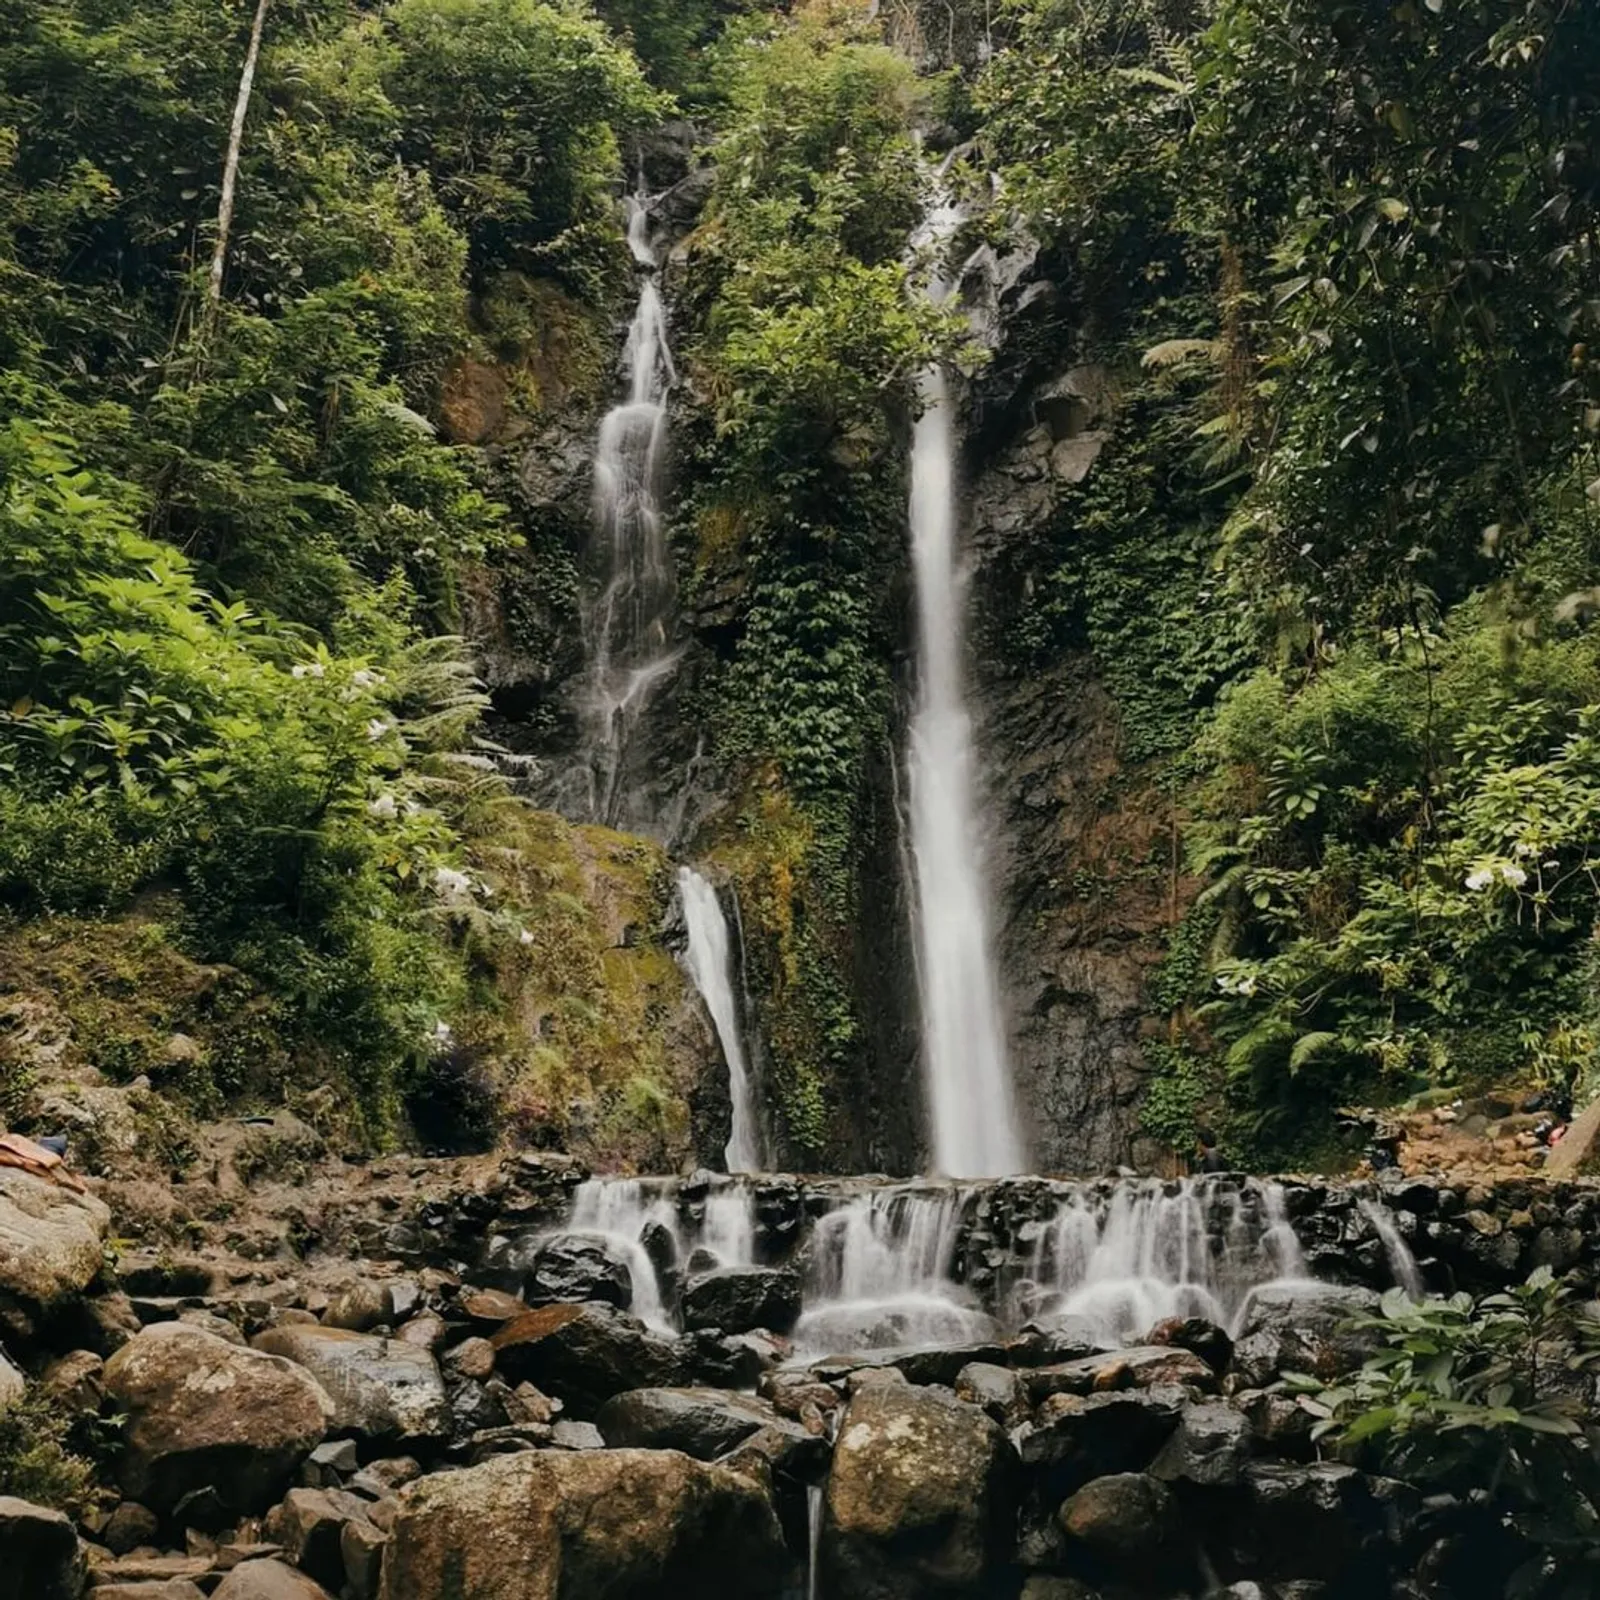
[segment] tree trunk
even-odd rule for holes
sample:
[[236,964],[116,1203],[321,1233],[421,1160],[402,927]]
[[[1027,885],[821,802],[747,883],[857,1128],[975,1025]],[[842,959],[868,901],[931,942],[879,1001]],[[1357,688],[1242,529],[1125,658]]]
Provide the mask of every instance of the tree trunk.
[[269,0],[258,0],[234,110],[223,176],[217,219],[215,244],[208,277],[206,322],[213,320],[221,301],[226,256],[231,228],[243,136],[264,29]]

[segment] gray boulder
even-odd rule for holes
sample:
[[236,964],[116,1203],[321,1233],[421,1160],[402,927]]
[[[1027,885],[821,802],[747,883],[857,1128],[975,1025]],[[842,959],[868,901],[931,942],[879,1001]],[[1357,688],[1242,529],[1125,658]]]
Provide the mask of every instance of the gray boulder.
[[383,1565],[381,1600],[448,1596],[450,1600],[606,1600],[707,1596],[728,1600],[776,1600],[784,1591],[790,1565],[769,1498],[750,1478],[672,1451],[620,1449],[588,1452],[534,1451],[501,1456],[468,1469],[425,1477],[403,1491]]
[[331,1431],[371,1443],[388,1445],[445,1437],[451,1430],[451,1406],[437,1365],[430,1351],[406,1341],[313,1325],[284,1325],[259,1334],[253,1342],[254,1349],[294,1361],[313,1376],[334,1401]]
[[1122,1473],[1097,1478],[1069,1497],[1059,1509],[1059,1521],[1068,1538],[1113,1570],[1151,1571],[1169,1563],[1180,1535],[1179,1516],[1170,1490],[1157,1479],[1142,1473]]
[[758,1328],[786,1334],[798,1318],[801,1305],[800,1275],[788,1268],[741,1267],[722,1267],[693,1276],[682,1291],[682,1311],[685,1328],[692,1330],[716,1328],[727,1334],[742,1334]]
[[911,1600],[980,1595],[1008,1555],[1012,1524],[1011,1456],[1002,1430],[978,1408],[937,1387],[880,1381],[857,1388],[842,1418],[827,1486],[820,1554],[824,1592],[868,1600]]
[[1025,1467],[1049,1469],[1047,1481],[1053,1494],[1064,1495],[1101,1475],[1144,1470],[1177,1427],[1189,1395],[1183,1390],[1167,1386],[1149,1389],[1099,1393],[1083,1396],[1060,1393],[1041,1406],[1034,1422],[1015,1430],[1011,1437]]
[[101,1270],[110,1218],[109,1208],[95,1196],[79,1193],[14,1167],[0,1167],[0,1304],[9,1299],[31,1306],[50,1308],[83,1290]]
[[1170,1437],[1150,1469],[1151,1476],[1166,1482],[1182,1481],[1208,1487],[1230,1486],[1237,1483],[1249,1453],[1250,1427],[1247,1419],[1232,1407],[1220,1401],[1185,1407],[1178,1430]]
[[650,1330],[637,1318],[606,1304],[545,1306],[502,1325],[493,1336],[497,1370],[511,1386],[526,1381],[560,1398],[578,1419],[591,1418],[608,1398],[631,1389],[673,1385],[680,1372],[678,1343]]
[[597,1424],[606,1445],[675,1449],[702,1461],[721,1458],[763,1431],[774,1468],[797,1473],[826,1462],[827,1442],[793,1419],[781,1415],[771,1404],[754,1396],[704,1389],[664,1387],[636,1390],[613,1397],[598,1411]]
[[494,1237],[484,1255],[481,1276],[499,1290],[522,1297],[528,1305],[601,1302],[625,1309],[631,1304],[633,1289],[631,1270],[625,1261],[601,1240],[582,1234],[548,1234],[533,1230]]
[[72,1524],[65,1515],[14,1497],[0,1495],[0,1550],[3,1554],[3,1576],[0,1580],[0,1592],[31,1600],[78,1600],[85,1581],[85,1559]]
[[276,1355],[237,1347],[187,1324],[172,1322],[147,1327],[113,1356],[103,1371],[106,1394],[128,1420],[123,1433],[122,1484],[129,1497],[157,1511],[171,1510],[187,1497],[205,1491],[226,1511],[244,1514],[263,1510],[324,1436],[334,1408],[329,1396],[307,1371]]
[[1348,1327],[1352,1318],[1377,1309],[1378,1296],[1366,1289],[1306,1283],[1266,1284],[1251,1291],[1241,1316],[1242,1335],[1234,1348],[1232,1370],[1240,1385],[1262,1389],[1285,1372],[1300,1372],[1331,1380],[1355,1369],[1382,1345],[1376,1333]]

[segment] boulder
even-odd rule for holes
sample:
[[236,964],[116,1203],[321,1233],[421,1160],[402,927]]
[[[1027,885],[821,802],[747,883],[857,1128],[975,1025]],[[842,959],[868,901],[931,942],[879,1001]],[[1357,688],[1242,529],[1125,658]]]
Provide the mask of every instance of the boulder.
[[333,1299],[324,1313],[322,1320],[329,1327],[357,1332],[366,1332],[380,1325],[390,1323],[394,1317],[394,1301],[389,1287],[369,1280],[359,1280]]
[[259,1512],[272,1502],[295,1469],[322,1440],[335,1407],[313,1376],[277,1355],[237,1347],[184,1323],[162,1323],[146,1328],[113,1356],[103,1372],[107,1394],[126,1418],[121,1476],[127,1495],[156,1510],[170,1510],[195,1491],[211,1489],[225,1509],[238,1513]]
[[801,1303],[800,1277],[793,1269],[747,1266],[719,1268],[693,1276],[683,1288],[682,1313],[685,1327],[690,1330],[716,1328],[727,1334],[745,1333],[758,1328],[787,1334],[799,1316]]
[[123,1556],[136,1549],[153,1543],[159,1531],[159,1520],[149,1509],[133,1501],[123,1501],[115,1508],[97,1536],[100,1543],[115,1556]]
[[1191,1351],[1176,1345],[1133,1347],[1035,1368],[1024,1375],[1024,1383],[1030,1402],[1036,1405],[1049,1396],[1059,1393],[1085,1394],[1134,1388],[1181,1385],[1203,1392],[1213,1392],[1218,1384],[1215,1369]]
[[1151,1476],[1166,1482],[1184,1481],[1209,1488],[1236,1485],[1249,1452],[1250,1426],[1244,1415],[1223,1402],[1209,1402],[1184,1408],[1178,1430],[1171,1436],[1150,1468]]
[[393,1444],[444,1437],[451,1431],[450,1405],[436,1361],[428,1350],[405,1341],[310,1324],[272,1328],[255,1337],[253,1348],[294,1361],[313,1375],[334,1401],[331,1431],[375,1444]]
[[78,1600],[85,1580],[85,1559],[71,1521],[63,1514],[11,1496],[0,1496],[0,1550],[3,1554],[4,1578],[0,1590],[24,1600]]
[[933,1597],[979,1595],[1007,1554],[1011,1522],[1010,1454],[1003,1431],[984,1412],[938,1387],[915,1387],[902,1382],[877,1382],[857,1389],[842,1418],[827,1486],[820,1555],[824,1592],[870,1600],[929,1600]]
[[1186,1391],[1168,1386],[1154,1389],[1104,1392],[1084,1396],[1062,1393],[1051,1397],[1040,1409],[1034,1422],[1015,1430],[1011,1437],[1025,1467],[1047,1469],[1047,1482],[1054,1495],[1066,1495],[1099,1475],[1144,1470],[1177,1427],[1188,1397]]
[[[92,1351],[78,1350],[59,1357],[47,1367],[41,1379],[41,1388],[50,1396],[52,1405],[72,1416],[92,1415],[98,1412],[104,1398],[104,1362]],[[0,1410],[4,1405],[3,1358],[0,1358]]]
[[954,1387],[959,1398],[980,1406],[1002,1426],[1011,1426],[1020,1420],[1025,1411],[1025,1402],[1019,1376],[1009,1368],[982,1362],[972,1362],[965,1365],[957,1375]]
[[210,1600],[333,1600],[327,1590],[306,1575],[274,1559],[247,1560],[233,1568],[213,1592]]
[[1274,1462],[1251,1462],[1243,1471],[1244,1496],[1232,1535],[1236,1565],[1262,1579],[1292,1578],[1332,1580],[1344,1577],[1366,1540],[1382,1531],[1386,1514],[1363,1475],[1352,1467],[1322,1461],[1303,1466]]
[[722,1600],[774,1600],[783,1593],[790,1565],[770,1501],[749,1479],[674,1451],[620,1449],[585,1453],[535,1451],[499,1457],[465,1470],[428,1476],[403,1491],[383,1566],[381,1600],[448,1596],[450,1600],[614,1600],[717,1595]]
[[1159,1480],[1142,1473],[1119,1473],[1095,1479],[1069,1497],[1059,1509],[1059,1522],[1069,1538],[1111,1569],[1151,1570],[1168,1562],[1180,1533],[1177,1510],[1170,1491]]
[[139,1581],[124,1583],[97,1584],[92,1593],[92,1600],[205,1600],[204,1592],[191,1580],[182,1577],[165,1580]]
[[262,1526],[263,1538],[281,1547],[285,1559],[329,1589],[338,1590],[345,1578],[341,1539],[346,1526],[352,1522],[367,1523],[370,1503],[355,1494],[340,1490],[294,1489],[268,1515]]
[[552,1234],[532,1230],[493,1237],[483,1257],[482,1275],[503,1292],[521,1296],[530,1305],[601,1302],[625,1309],[631,1304],[633,1288],[631,1271],[626,1261],[602,1240],[583,1234]]
[[629,1389],[672,1385],[680,1372],[676,1342],[650,1330],[640,1320],[607,1304],[547,1305],[502,1325],[492,1337],[498,1372],[512,1385],[526,1381],[559,1396],[579,1418],[592,1417],[604,1401]]
[[1198,1356],[1218,1374],[1226,1373],[1233,1355],[1233,1339],[1224,1329],[1209,1320],[1198,1317],[1170,1317],[1158,1322],[1150,1331],[1144,1341],[1147,1346],[1177,1346],[1188,1350]]
[[381,1574],[383,1556],[388,1536],[370,1522],[352,1520],[344,1524],[341,1531],[341,1557],[348,1600],[376,1600]]
[[16,1167],[0,1166],[0,1301],[8,1299],[47,1309],[82,1291],[98,1275],[104,1260],[104,1245],[110,1221],[109,1208],[96,1197],[69,1189]]
[[1330,1380],[1355,1369],[1381,1346],[1381,1339],[1371,1331],[1349,1328],[1351,1318],[1376,1310],[1379,1297],[1365,1289],[1306,1283],[1266,1284],[1251,1291],[1241,1315],[1242,1333],[1233,1352],[1233,1372],[1241,1385],[1263,1388],[1285,1372],[1301,1372]]
[[708,1389],[656,1388],[630,1391],[609,1399],[599,1412],[596,1422],[606,1445],[674,1449],[706,1462],[721,1457],[764,1430],[775,1469],[794,1471],[826,1462],[827,1443],[800,1423],[780,1414],[771,1404],[753,1396]]

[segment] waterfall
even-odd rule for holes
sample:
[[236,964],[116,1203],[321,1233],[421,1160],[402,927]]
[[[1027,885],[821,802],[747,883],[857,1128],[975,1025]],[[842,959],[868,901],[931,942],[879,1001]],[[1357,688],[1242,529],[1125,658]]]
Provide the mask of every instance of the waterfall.
[[658,1226],[672,1242],[674,1258],[682,1256],[676,1209],[671,1181],[596,1179],[581,1184],[576,1190],[566,1231],[594,1236],[626,1262],[632,1282],[631,1310],[649,1325],[663,1331],[671,1331],[657,1265],[643,1241],[648,1229]]
[[642,271],[639,298],[626,343],[627,396],[601,422],[594,464],[594,508],[597,544],[603,571],[603,584],[585,619],[591,669],[586,700],[584,755],[589,777],[589,813],[595,820],[611,823],[618,817],[619,787],[629,739],[653,693],[671,673],[683,650],[675,635],[675,579],[658,499],[666,432],[666,396],[677,378],[666,336],[665,312],[654,274],[657,263],[650,239],[648,210],[642,185],[629,202],[628,245]]
[[1411,1300],[1420,1301],[1426,1297],[1426,1286],[1415,1256],[1398,1230],[1392,1214],[1386,1206],[1371,1200],[1364,1199],[1359,1202],[1359,1208],[1371,1225],[1384,1250],[1387,1263],[1396,1283]]
[[[936,367],[920,377],[921,412],[911,445],[909,518],[917,604],[917,694],[908,741],[909,805],[924,1067],[936,1170],[954,1178],[1019,1173],[1025,1165],[1013,1104],[996,969],[991,955],[982,830],[978,818],[976,752],[963,681],[963,582],[957,559],[956,438],[945,374]],[[961,220],[955,208],[941,204],[931,212],[916,242],[942,248]],[[938,303],[947,297],[952,286],[937,271],[928,293]]]
[[1268,1282],[1305,1279],[1305,1264],[1277,1184],[1250,1182],[1241,1187],[1200,1177],[1173,1183],[1151,1180],[1122,1182],[1109,1195],[1092,1189],[1074,1190],[1036,1235],[1019,1311],[1054,1326],[1073,1326],[1109,1346],[1139,1338],[1157,1322],[1170,1316],[1198,1316],[1227,1327],[1237,1321],[1251,1290]]
[[728,1068],[732,1114],[731,1133],[725,1153],[729,1173],[760,1171],[762,1164],[762,1150],[734,988],[729,931],[717,891],[703,876],[690,867],[682,867],[677,876],[688,936],[685,964],[710,1013]]
[[996,1324],[953,1279],[954,1260],[968,1195],[961,1188],[909,1188],[873,1189],[849,1198],[818,1220],[812,1237],[810,1278],[806,1288],[806,1307],[794,1332],[796,1348],[816,1354],[831,1354],[855,1350],[968,1342],[993,1336]]

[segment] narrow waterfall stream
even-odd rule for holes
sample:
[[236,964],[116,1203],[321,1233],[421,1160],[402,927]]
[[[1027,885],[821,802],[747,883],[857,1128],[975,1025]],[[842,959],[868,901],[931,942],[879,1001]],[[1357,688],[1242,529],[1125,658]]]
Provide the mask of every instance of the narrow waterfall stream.
[[732,1113],[731,1132],[725,1153],[727,1169],[730,1173],[755,1172],[763,1166],[762,1143],[735,992],[731,940],[718,891],[698,872],[687,866],[679,869],[678,880],[688,938],[685,964],[710,1013],[728,1068]]
[[587,772],[589,817],[604,823],[616,822],[628,742],[654,692],[671,673],[683,651],[676,637],[676,585],[659,499],[667,420],[667,396],[677,377],[667,340],[665,311],[655,276],[657,261],[651,241],[647,197],[641,188],[629,201],[628,245],[642,272],[639,298],[628,335],[624,359],[628,396],[606,414],[599,431],[594,464],[595,521],[602,585],[585,618],[590,669],[585,707],[584,764]]
[[[956,433],[945,373],[935,368],[921,375],[923,408],[911,445],[909,517],[917,604],[917,697],[908,739],[909,813],[922,1026],[922,1056],[932,1128],[933,1162],[937,1171],[951,1177],[1000,1176],[1024,1170],[1024,1152],[1016,1121],[996,968],[990,945],[984,842],[978,807],[977,757],[964,680],[964,586],[957,553]],[[932,210],[914,243],[940,250],[962,220],[956,208],[941,202]],[[948,298],[952,285],[937,267],[927,292],[936,303]]]

